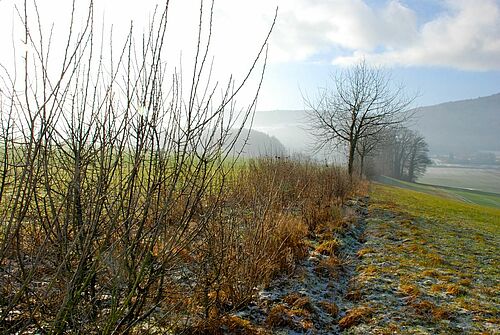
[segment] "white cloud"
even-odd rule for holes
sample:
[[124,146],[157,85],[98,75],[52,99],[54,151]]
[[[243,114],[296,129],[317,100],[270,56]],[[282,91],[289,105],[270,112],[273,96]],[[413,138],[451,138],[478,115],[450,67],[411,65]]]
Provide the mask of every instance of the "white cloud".
[[500,2],[496,0],[443,0],[441,4],[444,10],[426,22],[420,23],[415,10],[405,5],[404,1],[392,0],[387,1],[380,7],[370,7],[365,0],[294,0],[282,3],[280,22],[274,37],[277,50],[275,59],[281,61],[306,60],[314,56],[336,48],[342,52],[342,56],[334,56],[333,63],[339,65],[349,65],[363,58],[371,62],[388,65],[404,65],[444,66],[467,70],[500,70]]
[[[500,5],[494,1],[482,0],[480,1],[448,1],[450,12],[427,23],[420,29],[418,38],[413,45],[379,53],[366,53],[364,57],[374,62],[386,64],[447,66],[460,69],[471,70],[483,70],[500,69]],[[362,56],[359,52],[349,57],[335,59],[334,63],[350,63]]]
[[282,2],[280,9],[280,20],[273,40],[280,51],[281,60],[304,60],[317,53],[332,47],[368,52],[380,47],[391,48],[410,44],[417,38],[416,19],[415,13],[397,1],[390,1],[382,8],[371,8],[362,0],[316,0],[312,1],[302,0]]

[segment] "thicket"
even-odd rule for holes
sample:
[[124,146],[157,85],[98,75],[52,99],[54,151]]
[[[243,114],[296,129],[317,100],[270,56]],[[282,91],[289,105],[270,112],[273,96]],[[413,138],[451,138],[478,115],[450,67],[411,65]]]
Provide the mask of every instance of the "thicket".
[[[137,44],[131,31],[119,53],[105,55],[103,45],[96,48],[92,2],[81,32],[77,34],[73,16],[62,61],[50,62],[50,36],[44,36],[37,8],[25,5],[18,13],[23,23],[25,51],[20,66],[11,75],[2,67],[0,86],[0,333],[114,333],[217,332],[226,315],[249,302],[257,287],[264,285],[277,273],[292,270],[295,262],[307,253],[303,238],[322,224],[336,220],[339,207],[354,188],[343,169],[323,166],[307,161],[264,159],[242,162],[229,157],[238,134],[253,114],[257,94],[246,109],[236,109],[234,100],[260,62],[264,60],[260,80],[265,66],[266,38],[245,78],[240,82],[212,83],[207,58],[211,32],[212,12],[200,3],[200,27],[192,77],[187,81],[179,71],[168,76],[163,57],[168,18],[168,4],[154,16],[149,30]],[[221,97],[217,99],[215,92],[223,87]]]
[[[8,164],[9,174],[1,205],[3,222],[0,289],[2,319],[0,325],[3,332],[41,330],[50,332],[121,333],[180,331],[195,333],[217,332],[225,316],[248,303],[258,287],[266,284],[275,274],[293,270],[297,262],[307,254],[305,238],[321,226],[339,224],[339,210],[342,203],[354,190],[345,170],[306,162],[261,158],[221,171],[202,190],[193,188],[204,180],[181,168],[178,176],[170,174],[160,180],[159,171],[147,170],[134,182],[134,165],[151,166],[150,160],[130,161],[128,168],[119,165],[116,170],[128,171],[120,177],[98,176],[88,170],[82,175],[80,195],[75,196],[74,175],[54,168],[44,169],[37,167],[31,177],[37,183],[27,187],[15,180],[24,170],[19,164]],[[45,181],[47,177],[58,178],[57,191]],[[106,185],[96,180],[110,178]],[[171,184],[176,177],[178,181],[175,189]],[[105,167],[99,166],[92,170],[103,171]],[[8,207],[18,202],[18,207]]]

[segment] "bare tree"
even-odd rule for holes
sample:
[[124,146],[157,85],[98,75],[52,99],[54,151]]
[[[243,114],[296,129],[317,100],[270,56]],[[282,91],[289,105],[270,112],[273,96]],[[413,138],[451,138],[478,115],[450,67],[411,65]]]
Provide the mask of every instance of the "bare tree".
[[408,119],[407,109],[415,98],[406,96],[403,85],[393,88],[391,77],[381,69],[369,65],[364,61],[332,77],[336,89],[325,89],[321,90],[318,98],[313,100],[306,97],[305,102],[309,109],[308,114],[311,130],[316,140],[317,150],[329,145],[335,148],[342,146],[347,147],[348,155],[348,172],[351,177],[353,173],[355,155],[359,142],[372,137],[379,133]]
[[399,179],[413,182],[425,172],[426,168],[431,162],[428,156],[428,147],[424,137],[417,132],[406,127],[398,127],[387,131],[383,141],[380,142],[380,147],[375,158],[375,169],[378,170],[378,173]]
[[417,132],[414,132],[412,138],[410,149],[409,158],[408,157],[407,177],[408,181],[415,182],[418,177],[422,176],[425,172],[428,165],[432,163],[428,155],[429,150],[428,145],[424,137]]
[[410,148],[412,143],[413,137],[413,132],[409,129],[405,127],[399,127],[394,129],[392,141],[393,151],[393,169],[392,176],[398,179],[404,179],[405,173],[405,169],[410,153]]

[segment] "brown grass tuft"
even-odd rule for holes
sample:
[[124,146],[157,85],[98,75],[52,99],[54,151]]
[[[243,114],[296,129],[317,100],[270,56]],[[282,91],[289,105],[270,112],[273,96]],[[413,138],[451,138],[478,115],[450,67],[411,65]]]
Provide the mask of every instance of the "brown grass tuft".
[[418,296],[420,294],[420,290],[415,285],[409,284],[403,284],[401,285],[400,285],[399,289],[403,294],[407,296],[414,297]]
[[431,314],[435,307],[435,306],[432,302],[425,300],[421,300],[423,301],[415,302],[411,302],[411,306],[415,309],[415,313],[418,315],[422,316]]
[[369,265],[362,270],[362,275],[365,276],[374,276],[377,272],[378,270],[376,266],[372,265]]
[[458,296],[459,295],[463,295],[467,293],[466,289],[463,287],[457,284],[435,284],[431,286],[430,290],[433,292],[444,292],[450,295]]
[[422,276],[436,278],[438,278],[442,276],[443,275],[436,270],[434,269],[430,269],[422,272]]
[[313,307],[308,297],[303,297],[297,298],[296,294],[291,294],[288,301],[293,301],[293,308],[288,308],[283,304],[277,304],[271,309],[267,318],[266,323],[270,328],[284,327],[288,327],[295,330],[308,330],[314,328],[313,324],[310,319],[311,311]]
[[358,252],[356,253],[359,258],[361,258],[368,254],[374,253],[375,252],[373,248],[365,248],[358,250]]
[[272,328],[289,326],[293,324],[292,319],[288,312],[287,308],[282,304],[278,304],[274,306],[273,306],[270,311],[266,321],[266,324]]
[[458,282],[458,284],[462,286],[469,287],[472,285],[472,280],[467,278],[465,279],[463,279]]
[[255,335],[264,334],[263,330],[257,328],[249,321],[233,315],[229,315],[222,319],[221,326],[226,329],[231,334],[239,334],[244,335],[242,334]]
[[438,321],[439,320],[449,320],[451,315],[449,311],[441,307],[437,307],[432,310],[432,315],[434,319],[434,320]]
[[338,306],[334,303],[327,301],[322,301],[321,300],[320,305],[324,311],[330,315],[330,316],[335,317],[338,315],[339,311],[339,310]]
[[359,287],[359,284],[356,283],[352,284],[351,282],[351,284],[348,291],[346,295],[346,299],[347,299],[354,302],[356,301],[360,301],[362,297],[362,293]]
[[340,244],[338,240],[334,239],[330,240],[329,240],[322,243],[317,247],[315,251],[320,254],[330,256],[334,255],[340,246]]
[[431,265],[436,266],[442,265],[445,263],[443,258],[440,255],[436,254],[429,254],[428,257],[428,261]]
[[329,256],[331,257],[324,258],[319,261],[314,270],[318,273],[322,274],[327,275],[333,278],[337,278],[339,274],[339,268],[340,268],[342,264],[342,260],[339,258],[335,256]]
[[295,292],[293,292],[284,297],[283,300],[286,303],[291,307],[295,309],[304,309],[310,312],[314,312],[314,307],[309,298],[309,297],[306,296],[302,294]]
[[373,314],[373,309],[369,307],[362,306],[349,310],[343,318],[339,320],[339,325],[341,329],[346,329],[358,324],[364,321],[367,321],[369,317]]
[[416,314],[421,317],[426,318],[431,317],[437,321],[451,318],[450,317],[450,312],[443,308],[438,306],[431,302],[426,300],[424,300],[417,302],[412,302],[411,305],[414,309]]
[[461,286],[457,284],[448,284],[446,288],[446,293],[454,296],[463,295],[467,293],[467,292],[464,287]]

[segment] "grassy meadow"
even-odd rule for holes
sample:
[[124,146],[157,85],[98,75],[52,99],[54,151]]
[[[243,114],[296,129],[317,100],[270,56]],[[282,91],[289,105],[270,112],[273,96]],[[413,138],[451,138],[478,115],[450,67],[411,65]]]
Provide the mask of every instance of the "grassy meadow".
[[347,334],[497,334],[500,325],[499,312],[500,241],[500,210],[462,202],[457,200],[376,183],[371,186],[371,197],[370,214],[365,232],[366,242],[362,250],[358,252],[361,258],[355,285],[359,298],[358,307],[371,310],[370,318],[366,318],[348,330]]

